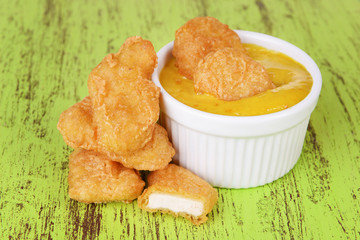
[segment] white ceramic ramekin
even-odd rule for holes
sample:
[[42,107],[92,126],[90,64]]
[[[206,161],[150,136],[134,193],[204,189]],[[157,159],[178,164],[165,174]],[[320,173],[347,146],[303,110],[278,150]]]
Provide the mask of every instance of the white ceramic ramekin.
[[244,117],[219,115],[205,112],[192,108],[178,101],[165,91],[160,84],[159,75],[166,62],[172,57],[173,41],[166,45],[158,53],[158,65],[153,74],[153,82],[161,88],[160,106],[161,110],[160,122],[167,130],[176,151],[174,158],[175,162],[193,172],[215,186],[229,188],[246,188],[259,186],[273,181],[281,177],[291,170],[296,163],[301,153],[310,116],[316,105],[321,90],[322,80],[320,71],[315,62],[303,51],[297,47],[283,40],[264,34],[246,31],[236,31],[240,37],[243,43],[252,43],[284,53],[299,62],[306,68],[313,78],[313,86],[307,97],[294,106],[279,112],[258,116],[250,116]]

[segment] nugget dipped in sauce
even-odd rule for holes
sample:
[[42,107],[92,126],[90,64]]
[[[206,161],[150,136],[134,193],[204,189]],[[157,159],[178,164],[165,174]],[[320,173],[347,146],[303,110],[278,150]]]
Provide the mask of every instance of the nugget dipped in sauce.
[[275,87],[264,67],[249,57],[238,35],[226,25],[211,17],[199,17],[191,20],[181,27],[176,31],[174,45],[172,53],[176,60],[175,64],[178,69],[179,73],[189,79],[194,80],[195,93],[209,93],[222,100],[230,101],[252,96],[264,91]]
[[238,35],[225,24],[214,18],[210,17],[198,17],[188,21],[176,31],[175,36],[173,51],[172,50],[173,55],[176,59],[176,65],[182,75],[189,79],[193,79],[193,75],[197,66],[199,61],[205,57],[209,53],[225,47],[230,47],[238,49],[241,51],[246,52],[245,48],[244,48]]
[[115,152],[123,154],[134,151],[143,147],[151,140],[154,129],[159,116],[159,99],[160,91],[158,87],[149,79],[157,63],[157,57],[151,42],[138,37],[131,37],[122,45],[118,53],[107,55],[95,69],[91,73],[88,80],[88,89],[93,108],[94,120],[97,126],[98,141],[101,146],[111,152]]
[[220,99],[230,101],[252,96],[269,89],[275,88],[275,86],[271,80],[264,66],[254,60],[236,48],[224,48],[210,53],[200,61],[194,75],[194,88],[197,93],[209,93]]
[[218,192],[208,183],[188,170],[174,164],[169,164],[166,168],[152,172],[147,177],[148,186],[138,199],[138,203],[139,207],[146,211],[153,212],[159,211],[165,213],[169,213],[175,216],[181,216],[189,220],[195,225],[199,225],[207,221],[207,214],[210,213],[218,198]]
[[69,156],[69,173],[68,177],[69,189],[69,197],[81,202],[90,203],[117,202],[119,201],[127,203],[131,202],[141,194],[145,184],[136,170],[127,168],[121,164],[113,161],[103,154],[82,149],[77,149]]

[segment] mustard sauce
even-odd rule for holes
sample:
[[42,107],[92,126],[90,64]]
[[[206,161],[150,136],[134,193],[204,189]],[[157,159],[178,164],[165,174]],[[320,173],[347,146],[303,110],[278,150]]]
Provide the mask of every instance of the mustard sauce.
[[244,44],[249,54],[249,56],[264,66],[268,72],[271,79],[276,86],[276,88],[268,90],[253,96],[233,101],[227,101],[218,99],[212,95],[206,93],[202,94],[197,94],[194,90],[194,85],[193,81],[186,78],[178,73],[178,69],[175,66],[175,59],[173,58],[166,64],[160,74],[160,82],[164,89],[172,96],[181,102],[191,107],[207,112],[224,115],[239,116],[251,116],[267,114],[283,110],[292,106],[298,103],[306,97],[310,91],[312,86],[312,77],[302,65],[284,54],[252,44]]

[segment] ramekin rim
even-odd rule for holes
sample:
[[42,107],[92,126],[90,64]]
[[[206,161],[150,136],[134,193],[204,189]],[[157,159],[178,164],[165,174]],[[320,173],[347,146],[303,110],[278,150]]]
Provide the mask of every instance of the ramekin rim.
[[[274,41],[290,46],[295,49],[299,52],[303,54],[314,68],[311,74],[313,79],[313,84],[311,89],[308,95],[302,100],[298,103],[293,106],[283,110],[277,112],[260,115],[250,116],[236,116],[224,115],[207,112],[193,108],[181,102],[169,94],[162,86],[160,82],[159,76],[161,71],[163,67],[159,70],[159,64],[155,69],[152,78],[156,85],[160,87],[162,96],[163,94],[167,99],[171,99],[172,103],[186,111],[190,111],[199,116],[205,118],[210,118],[218,120],[227,121],[246,121],[244,122],[253,121],[263,121],[276,119],[280,119],[288,115],[294,114],[312,103],[317,100],[320,94],[322,85],[322,78],[320,70],[315,62],[308,54],[298,47],[289,42],[273,36],[262,33],[243,30],[234,30],[240,37],[242,40],[244,36],[262,37],[262,41],[265,38],[270,41],[270,40]],[[161,48],[157,53],[158,59],[165,56],[168,52],[172,50],[173,44],[174,41],[171,41]]]

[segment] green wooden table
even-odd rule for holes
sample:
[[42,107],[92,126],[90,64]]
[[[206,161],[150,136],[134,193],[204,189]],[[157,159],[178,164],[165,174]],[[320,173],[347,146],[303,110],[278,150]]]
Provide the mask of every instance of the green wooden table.
[[[195,1],[144,0],[134,1],[14,1],[0,0],[0,75],[0,239],[248,239],[360,239],[360,39],[360,0],[288,1],[284,0],[222,1],[213,0]],[[286,40],[298,46],[308,53],[318,64],[323,76],[323,87],[319,102],[311,118],[302,154],[294,169],[281,179],[261,187],[237,190],[219,189],[219,200],[209,217],[209,221],[199,227],[195,227],[186,220],[166,215],[143,212],[137,207],[137,203],[83,204],[69,199],[67,192],[68,156],[72,149],[66,146],[56,127],[60,113],[87,95],[87,76],[106,54],[117,50],[127,37],[137,35],[152,41],[157,52],[163,45],[173,40],[175,30],[191,18],[204,15],[213,16],[233,28],[266,33]]]

